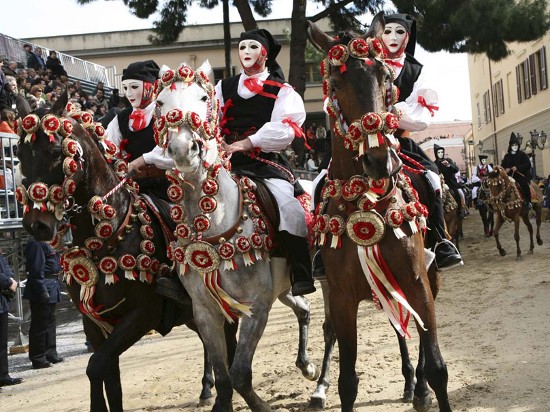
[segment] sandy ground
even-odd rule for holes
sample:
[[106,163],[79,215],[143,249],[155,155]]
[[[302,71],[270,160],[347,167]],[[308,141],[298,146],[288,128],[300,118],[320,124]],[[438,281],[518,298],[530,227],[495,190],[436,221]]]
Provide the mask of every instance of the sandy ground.
[[[466,218],[461,248],[466,265],[446,274],[437,303],[438,329],[440,346],[449,371],[448,393],[454,411],[550,411],[550,403],[547,398],[550,388],[550,348],[547,342],[550,326],[550,253],[550,222],[542,225],[543,246],[536,246],[534,255],[525,255],[521,262],[516,262],[511,225],[507,224],[500,234],[508,253],[506,257],[499,257],[493,239],[483,239],[481,221],[476,211],[472,209],[472,214]],[[208,407],[198,407],[202,361],[201,345],[196,335],[182,326],[164,338],[159,335],[147,336],[121,357],[121,366],[125,411],[208,411]],[[88,409],[88,383],[85,371],[88,359],[78,316],[68,316],[73,321],[63,321],[58,330],[59,351],[66,361],[47,370],[31,370],[26,354],[10,355],[10,364],[13,376],[23,376],[24,384],[4,388],[0,394],[0,411],[84,411]],[[297,324],[290,310],[276,302],[254,361],[254,385],[260,395],[271,404],[275,411],[305,411],[316,383],[304,380],[294,365],[297,342]],[[370,303],[365,302],[360,308],[359,356],[357,366],[360,382],[356,411],[412,411],[412,406],[401,403],[402,381],[397,343],[386,317]],[[312,314],[309,348],[311,359],[319,364],[323,354],[322,324],[323,320],[322,297],[319,291],[311,296]],[[338,371],[336,354],[331,376],[334,385],[329,390],[326,410],[337,411],[340,406],[336,385]],[[249,410],[240,396],[235,393],[234,404],[236,412]],[[525,254],[528,248],[527,230],[522,225],[521,242]],[[409,343],[415,361],[419,343],[415,336]]]

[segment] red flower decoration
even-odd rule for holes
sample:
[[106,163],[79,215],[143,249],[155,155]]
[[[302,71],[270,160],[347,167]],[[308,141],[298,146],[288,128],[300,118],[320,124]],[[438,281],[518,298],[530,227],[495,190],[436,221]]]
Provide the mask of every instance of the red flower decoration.
[[99,269],[104,273],[110,275],[115,273],[118,268],[117,260],[114,257],[110,256],[105,256],[100,260],[99,265]]
[[368,221],[361,221],[353,224],[353,230],[356,237],[364,241],[370,240],[376,233],[376,228],[374,224]]
[[382,124],[382,120],[380,116],[376,113],[371,112],[365,114],[361,119],[361,124],[365,133],[370,134],[374,134],[381,130]]
[[215,199],[209,196],[202,196],[199,200],[198,204],[200,209],[203,213],[211,213],[215,211],[217,207],[217,203]]
[[49,189],[49,198],[52,202],[57,204],[64,200],[64,196],[63,189],[60,185],[52,185]]
[[369,53],[369,48],[368,44],[366,40],[362,38],[358,38],[351,40],[348,45],[350,52],[350,53],[353,57],[360,58],[364,58],[368,57]]
[[327,60],[325,59],[320,62],[319,67],[320,73],[323,78],[324,78],[328,75],[327,64]]
[[253,233],[250,237],[250,241],[253,248],[256,249],[261,249],[263,246],[263,240],[261,236],[257,233]]
[[166,122],[169,127],[176,126],[178,126],[182,122],[184,114],[183,113],[180,109],[171,109],[166,115]]
[[126,270],[124,271],[132,270],[135,268],[136,264],[136,260],[133,255],[128,254],[125,254],[120,257],[118,262],[121,269]]
[[142,211],[143,212],[138,213],[138,218],[142,224],[151,224],[151,218],[146,212]]
[[224,242],[219,248],[218,252],[221,258],[226,260],[231,259],[234,255],[235,253],[235,249],[234,245],[228,242]]
[[112,156],[116,155],[117,151],[117,148],[115,144],[108,140],[104,140],[104,144],[106,145],[106,151],[108,155]]
[[184,82],[190,82],[194,80],[194,72],[189,66],[185,65],[182,66],[178,68],[178,75],[180,79]]
[[344,64],[347,60],[349,56],[349,51],[347,46],[339,44],[334,46],[329,50],[328,57],[330,64],[334,66],[340,66]]
[[67,178],[63,183],[63,190],[66,196],[70,196],[73,195],[76,190],[76,184],[73,179],[69,178]]
[[206,216],[202,215],[197,215],[193,220],[193,225],[196,231],[201,232],[208,230],[210,227],[210,221]]
[[85,127],[86,128],[91,126],[93,123],[93,117],[90,113],[86,112],[82,112],[80,118],[81,121],[84,128]]
[[177,184],[173,184],[171,185],[170,185],[167,191],[167,194],[170,200],[174,203],[179,203],[183,200],[184,196],[184,192],[182,188],[178,185]]
[[92,238],[88,238],[85,242],[85,246],[89,249],[92,250],[96,250],[100,249],[103,245],[104,244],[103,240],[97,237],[90,237]]
[[76,155],[78,152],[78,143],[74,140],[70,138],[64,138],[62,142],[62,148],[64,155],[72,157]]
[[368,38],[367,41],[368,42],[370,51],[373,56],[373,57],[377,57],[381,55],[383,51],[383,47],[381,41],[377,38]]
[[140,250],[144,253],[148,255],[152,255],[155,251],[156,249],[154,243],[150,240],[144,240],[140,242]]
[[328,223],[328,231],[333,235],[339,236],[342,235],[346,228],[344,219],[340,216],[335,216],[331,217]]
[[198,114],[194,112],[188,112],[186,115],[186,120],[193,131],[197,130],[202,124],[202,120]]
[[239,236],[236,240],[236,247],[241,253],[245,253],[249,251],[251,247],[251,244],[248,238],[244,236]]
[[152,226],[145,224],[140,227],[140,232],[143,238],[148,239],[152,239],[154,236],[154,231],[152,227]]
[[116,215],[116,210],[110,205],[103,205],[101,209],[99,214],[102,219],[113,219]]
[[88,202],[88,204],[87,208],[90,213],[95,214],[99,214],[100,211],[103,206],[103,201],[101,197],[99,196],[93,196]]
[[385,117],[385,128],[387,132],[392,133],[399,127],[399,122],[398,118],[395,114],[391,113],[387,113]]
[[36,202],[43,202],[47,199],[48,195],[48,186],[45,184],[40,182],[36,182],[31,184],[28,189],[28,194],[30,199]]
[[177,225],[174,234],[179,238],[185,239],[189,237],[190,233],[190,228],[187,224],[183,223],[181,223]]
[[162,74],[161,81],[163,86],[167,86],[168,85],[174,80],[175,74],[174,70],[169,69]]
[[25,205],[29,202],[28,201],[27,191],[24,186],[18,186],[16,189],[15,193],[15,197],[17,201],[23,205]]
[[172,219],[172,220],[176,222],[180,222],[183,218],[184,217],[184,213],[183,208],[179,205],[173,205],[170,211],[170,216]]
[[172,252],[173,260],[177,261],[179,263],[184,263],[185,259],[185,254],[184,249],[180,246],[175,247]]
[[399,209],[389,209],[386,213],[386,220],[388,224],[389,225],[394,228],[400,227],[402,224],[404,220],[404,216],[403,215]]
[[70,177],[75,174],[78,169],[78,164],[73,158],[67,157],[66,157],[63,162],[63,170],[65,175],[69,177]]
[[136,262],[136,266],[138,270],[143,271],[149,270],[152,262],[150,257],[144,254],[140,255],[139,255]]
[[94,130],[98,137],[102,138],[105,134],[105,131],[104,127],[100,124],[95,124],[95,128]]
[[212,268],[214,262],[212,258],[208,252],[208,250],[195,249],[191,254],[190,259],[190,263],[196,267],[201,269],[205,269]]
[[267,231],[267,226],[265,222],[262,218],[258,218],[255,220],[255,224],[259,231],[263,232]]
[[60,133],[63,137],[70,137],[73,131],[73,125],[70,120],[64,118],[62,119],[61,120],[61,126],[59,131]]
[[206,179],[202,184],[202,189],[205,194],[210,196],[214,196],[218,193],[219,189],[219,185],[217,181],[213,179]]
[[252,216],[255,217],[259,217],[262,215],[261,210],[258,204],[254,203],[249,205],[249,210]]
[[36,132],[39,126],[40,120],[38,116],[34,114],[29,114],[23,119],[21,124],[23,129],[27,134],[31,134]]
[[97,224],[95,228],[95,235],[103,239],[107,239],[113,235],[114,231],[113,225],[109,222],[105,221],[102,221]]

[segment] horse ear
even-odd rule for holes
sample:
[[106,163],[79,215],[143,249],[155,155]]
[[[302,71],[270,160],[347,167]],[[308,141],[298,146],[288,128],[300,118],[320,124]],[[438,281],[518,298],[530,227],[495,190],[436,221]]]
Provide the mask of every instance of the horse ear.
[[310,41],[318,50],[323,51],[327,53],[334,44],[334,40],[329,36],[322,31],[314,22],[308,21],[309,27],[308,32],[308,36]]
[[209,77],[212,71],[212,69],[211,64],[210,64],[208,59],[207,58],[197,70],[202,72],[207,76]]
[[16,99],[16,105],[17,111],[20,117],[23,118],[29,114],[32,111],[30,106],[26,98],[22,95],[18,93]]
[[379,38],[382,36],[385,26],[384,12],[380,12],[375,15],[375,16],[372,21],[368,31],[363,37],[366,38],[370,37],[373,38]]
[[67,91],[65,90],[55,102],[52,107],[51,112],[59,116],[61,116],[63,113],[67,105],[69,99]]

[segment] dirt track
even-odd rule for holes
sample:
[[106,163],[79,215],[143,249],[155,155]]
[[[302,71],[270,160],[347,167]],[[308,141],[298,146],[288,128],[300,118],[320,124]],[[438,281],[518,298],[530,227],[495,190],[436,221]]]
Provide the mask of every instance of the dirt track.
[[[508,253],[507,257],[498,256],[494,240],[482,238],[481,220],[474,209],[466,219],[461,247],[466,266],[445,275],[437,303],[438,329],[440,346],[449,370],[449,395],[454,411],[549,411],[550,374],[550,347],[547,343],[550,326],[550,269],[550,222],[542,225],[543,246],[536,246],[534,255],[524,255],[523,261],[516,263],[511,224],[507,224],[500,234]],[[158,335],[147,336],[121,357],[121,366],[125,411],[208,411],[197,404],[202,366],[202,349],[198,339],[190,330],[179,328],[163,339]],[[73,321],[60,326],[58,333],[59,352],[67,361],[45,370],[31,370],[25,354],[9,356],[12,375],[24,377],[25,383],[12,387],[5,387],[0,394],[0,411],[88,411],[88,383],[85,373],[87,358],[79,319],[75,316]],[[304,380],[294,364],[296,350],[297,325],[290,310],[276,302],[255,359],[254,368],[254,384],[259,394],[271,404],[274,410],[298,412],[306,410],[315,383]],[[399,355],[396,340],[385,315],[368,302],[360,307],[359,356],[357,366],[360,379],[359,395],[356,404],[356,411],[411,411],[413,407],[399,402],[402,389]],[[322,360],[322,297],[319,291],[311,295],[312,315],[309,349],[312,360],[318,363]],[[338,369],[336,356],[331,375],[333,385],[330,389],[326,410],[337,411],[340,405],[336,387]],[[235,411],[249,410],[237,393],[234,398]],[[525,254],[528,248],[527,230],[521,227],[521,244]],[[417,339],[413,338],[409,346],[413,355],[418,351]]]

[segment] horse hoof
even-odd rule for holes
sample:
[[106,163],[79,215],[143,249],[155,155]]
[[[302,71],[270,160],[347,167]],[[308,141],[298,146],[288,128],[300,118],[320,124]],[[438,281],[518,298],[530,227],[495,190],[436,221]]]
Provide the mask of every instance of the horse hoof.
[[310,402],[308,407],[308,411],[320,411],[325,409],[326,398],[315,397],[311,397]]
[[541,238],[537,238],[537,245],[541,246],[542,244],[543,246],[543,240]]
[[504,256],[506,255],[506,251],[503,249],[499,249],[499,252],[500,256]]
[[519,255],[516,257],[516,261],[522,261],[523,259],[521,255]]
[[211,397],[202,399],[199,399],[199,406],[202,407],[206,406],[210,406],[214,404],[214,398],[213,396]]
[[412,390],[408,390],[403,392],[402,401],[404,403],[409,403],[413,401],[414,397],[414,391]]
[[429,394],[421,398],[416,396],[415,396],[413,400],[413,407],[416,411],[421,412],[425,412],[429,410],[432,403],[432,399],[431,394]]
[[532,249],[530,249],[527,253],[528,255],[532,255],[534,253]]
[[313,363],[309,363],[306,368],[302,369],[301,368],[302,374],[307,380],[312,381],[317,381],[320,375],[320,368],[319,368],[315,365]]

